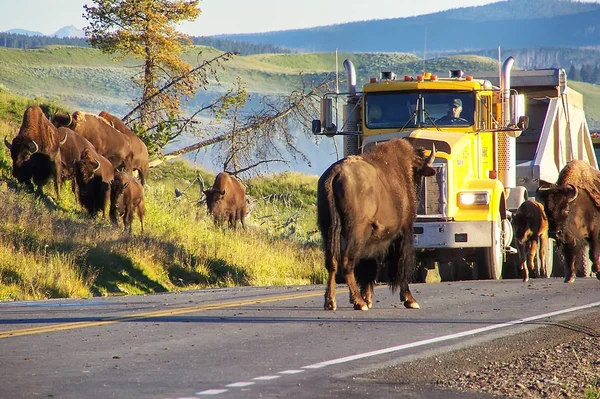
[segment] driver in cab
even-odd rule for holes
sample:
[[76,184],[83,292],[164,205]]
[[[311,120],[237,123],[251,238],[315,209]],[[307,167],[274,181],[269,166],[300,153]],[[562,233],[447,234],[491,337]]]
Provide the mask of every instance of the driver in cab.
[[461,99],[455,98],[449,105],[450,109],[446,115],[436,120],[436,124],[445,125],[464,124],[468,124],[468,121],[460,116],[463,109],[463,104]]

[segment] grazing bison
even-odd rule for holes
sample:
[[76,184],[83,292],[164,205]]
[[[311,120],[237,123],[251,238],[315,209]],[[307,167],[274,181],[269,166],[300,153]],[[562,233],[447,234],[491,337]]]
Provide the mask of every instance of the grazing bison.
[[586,245],[589,245],[589,257],[593,264],[592,270],[600,280],[600,242],[599,238],[600,230],[600,172],[590,166],[586,161],[575,160],[568,163],[559,174],[556,184],[541,181],[538,189],[537,196],[544,205],[549,225],[549,235],[556,239],[563,248],[566,263],[565,282],[573,282],[576,276],[575,271],[575,263],[576,255],[582,251]]
[[142,185],[134,178],[122,172],[115,172],[114,179],[110,183],[110,209],[109,216],[114,225],[118,225],[118,218],[122,217],[124,227],[131,235],[132,231],[132,224],[134,217],[134,213],[137,213],[141,227],[142,234],[144,230],[143,220],[145,213],[145,205]]
[[387,263],[388,282],[393,292],[400,288],[400,297],[406,308],[420,308],[410,291],[408,284],[414,272],[413,225],[416,217],[417,191],[423,176],[433,176],[435,171],[431,166],[435,157],[435,147],[426,159],[423,149],[416,149],[405,139],[394,139],[376,146],[361,156],[351,156],[335,163],[327,169],[319,179],[317,194],[318,224],[324,244],[325,266],[329,273],[324,306],[326,310],[336,310],[335,277],[339,266],[350,290],[350,303],[358,310],[366,310],[372,307],[372,296],[379,263]]
[[133,170],[138,172],[139,178],[142,185],[144,185],[148,175],[149,165],[149,156],[147,147],[143,141],[134,133],[127,126],[122,120],[106,111],[101,111],[99,116],[109,121],[115,129],[124,134],[129,138],[131,146],[133,152],[132,167]]
[[60,127],[58,131],[61,137],[65,138],[61,140],[60,149],[61,156],[62,178],[64,180],[71,180],[73,183],[73,190],[75,191],[76,184],[75,179],[75,162],[79,160],[83,149],[90,148],[94,149],[93,145],[85,138],[68,128]]
[[525,201],[519,207],[513,217],[514,234],[517,244],[521,265],[520,267],[523,271],[523,282],[529,281],[529,272],[533,273],[535,269],[534,261],[539,249],[540,269],[540,276],[546,277],[550,277],[546,267],[546,255],[548,244],[548,221],[542,204],[534,201]]
[[57,199],[60,197],[61,175],[61,155],[59,149],[61,142],[61,137],[58,131],[47,118],[39,106],[30,106],[25,110],[19,132],[10,144],[5,137],[5,144],[10,151],[13,163],[12,174],[19,182],[32,186],[31,179],[37,187],[37,192],[41,194],[43,186],[51,180],[53,181]]
[[221,225],[227,220],[230,228],[235,229],[238,220],[244,228],[245,226],[245,219],[247,208],[245,189],[244,185],[238,180],[226,172],[221,172],[216,177],[212,187],[204,191],[206,198],[206,202],[209,213],[213,216],[216,225]]
[[82,152],[79,160],[75,162],[74,168],[79,194],[79,200],[81,204],[93,218],[100,210],[105,218],[105,211],[110,199],[110,183],[114,178],[114,172],[112,164],[106,158],[99,154],[92,148],[85,148]]
[[112,126],[107,120],[96,115],[86,113],[79,111],[75,111],[72,116],[68,114],[56,113],[52,119],[52,123],[58,127],[68,127],[84,137],[94,145],[96,152],[108,159],[112,164],[114,169],[119,168],[124,168],[127,172],[132,172],[132,167],[133,153],[129,138],[121,133]]

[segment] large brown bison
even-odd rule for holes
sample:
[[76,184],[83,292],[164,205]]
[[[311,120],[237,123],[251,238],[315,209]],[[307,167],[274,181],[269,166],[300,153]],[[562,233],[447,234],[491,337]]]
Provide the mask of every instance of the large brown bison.
[[539,251],[540,269],[539,275],[545,277],[550,277],[546,267],[546,254],[548,246],[548,220],[545,213],[544,207],[541,203],[533,201],[525,201],[519,207],[513,217],[512,221],[514,228],[514,236],[516,240],[520,261],[520,267],[523,271],[523,282],[529,281],[529,272],[533,273],[535,269],[534,261]]
[[143,141],[132,131],[128,127],[122,120],[106,111],[100,111],[99,116],[109,121],[113,126],[117,130],[124,134],[129,138],[131,146],[133,152],[132,167],[133,170],[138,172],[139,178],[142,185],[144,185],[148,175],[149,165],[149,156],[147,147]]
[[246,195],[244,185],[238,180],[226,172],[221,172],[216,177],[212,187],[204,191],[206,198],[206,202],[209,213],[213,216],[215,223],[220,226],[227,220],[230,228],[235,229],[238,220],[244,228],[247,209]]
[[562,247],[566,262],[565,277],[565,282],[573,282],[576,276],[575,271],[575,257],[589,244],[589,257],[593,264],[592,270],[600,279],[600,172],[590,166],[586,161],[575,160],[568,163],[561,171],[555,184],[541,181],[536,197],[544,204],[549,226],[549,235],[557,240]]
[[145,213],[145,205],[142,186],[136,179],[123,172],[115,172],[114,180],[110,182],[111,191],[110,192],[110,209],[109,216],[114,225],[118,225],[118,218],[122,217],[124,227],[131,235],[132,231],[132,223],[134,218],[134,214],[137,213],[141,227],[142,234],[144,230],[143,220]]
[[377,145],[361,156],[351,156],[335,163],[327,169],[319,179],[317,194],[318,224],[324,244],[325,266],[329,273],[324,306],[326,310],[336,310],[335,277],[339,266],[350,290],[350,303],[358,310],[371,309],[374,284],[377,277],[378,267],[381,263],[387,264],[388,275],[387,279],[393,293],[400,287],[400,297],[406,308],[420,308],[410,291],[408,285],[413,275],[415,263],[413,244],[413,228],[417,206],[417,188],[420,184],[423,176],[433,176],[436,172],[431,166],[435,158],[435,147],[427,158],[423,149],[416,149],[405,139],[396,139]]
[[110,199],[110,183],[114,178],[114,172],[112,164],[106,158],[99,154],[92,148],[87,148],[82,151],[79,160],[75,162],[74,168],[75,172],[75,178],[77,183],[80,203],[88,212],[92,217],[96,216],[98,212],[102,212],[103,217],[106,216],[105,212]]
[[121,168],[132,173],[132,167],[133,153],[129,138],[117,130],[105,119],[95,115],[79,111],[75,111],[72,115],[60,113],[56,113],[52,119],[52,123],[58,127],[68,127],[84,137],[94,145],[96,152],[108,159],[112,164],[114,169]]
[[31,179],[37,187],[37,192],[41,194],[43,186],[51,180],[53,181],[57,199],[60,198],[61,176],[61,155],[59,149],[62,137],[45,115],[40,106],[30,106],[25,110],[19,132],[10,144],[5,137],[5,144],[10,151],[13,163],[12,174],[19,182],[32,186]]

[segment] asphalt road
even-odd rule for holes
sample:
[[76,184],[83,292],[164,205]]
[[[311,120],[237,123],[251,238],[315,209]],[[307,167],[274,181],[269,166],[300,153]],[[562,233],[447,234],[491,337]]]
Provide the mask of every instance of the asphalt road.
[[392,380],[364,379],[363,375],[387,367],[470,346],[598,310],[600,282],[591,278],[578,278],[574,284],[566,284],[554,277],[524,283],[519,280],[460,282],[410,285],[421,306],[420,310],[407,310],[385,285],[376,289],[373,309],[365,312],[352,310],[345,286],[338,286],[338,310],[323,311],[324,286],[276,287],[207,290],[143,296],[0,303],[0,398],[198,398],[208,396],[220,398],[337,398],[387,397],[421,399],[486,397],[404,385]]

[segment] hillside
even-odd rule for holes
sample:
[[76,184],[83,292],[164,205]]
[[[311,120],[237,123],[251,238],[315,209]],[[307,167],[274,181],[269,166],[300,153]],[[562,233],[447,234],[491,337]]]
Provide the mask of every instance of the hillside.
[[[42,98],[60,103],[70,110],[79,110],[95,113],[105,109],[116,115],[124,115],[131,107],[131,102],[139,95],[132,88],[130,78],[139,62],[127,59],[117,62],[111,57],[91,48],[62,46],[51,46],[42,48],[26,50],[0,48],[0,87],[19,95]],[[305,53],[301,54],[259,54],[235,57],[225,65],[225,69],[218,72],[219,81],[212,83],[186,105],[191,113],[233,86],[239,76],[250,94],[248,111],[258,108],[262,96],[285,95],[301,87],[302,82],[315,83],[336,72],[335,55],[331,53]],[[424,59],[408,53],[343,53],[338,54],[340,89],[345,90],[345,75],[342,63],[345,58],[351,59],[356,67],[358,84],[363,84],[383,70],[392,70],[400,76],[406,74],[415,75],[425,70],[445,76],[450,69],[462,69],[468,73],[476,71],[493,70],[497,69],[497,61],[493,58],[474,55],[456,55]],[[320,175],[338,156],[332,139],[323,138],[315,145],[315,139],[309,131],[309,126],[301,126],[296,133],[298,147],[308,155],[309,163],[292,159],[289,166],[284,164],[274,166],[271,171],[278,172],[289,169],[311,175]],[[581,84],[585,100],[585,108],[591,129],[600,129],[600,107],[595,106],[600,102],[600,91],[597,86]],[[193,46],[188,49],[185,59],[194,65],[222,53],[211,47]],[[209,150],[199,156],[201,166],[214,170],[219,168],[213,164],[214,157]],[[191,144],[194,138],[185,138],[173,144],[170,149]],[[525,52],[521,56],[526,57],[529,53]],[[338,152],[341,147],[338,140]]]
[[218,38],[273,45],[311,52],[332,51],[336,49],[348,52],[412,52],[423,56],[424,52],[453,51],[472,51],[477,49],[510,48],[596,46],[600,41],[600,4],[563,0],[514,0],[498,2],[482,6],[459,8],[437,13],[412,17],[362,21],[312,28],[250,34],[219,35]]

